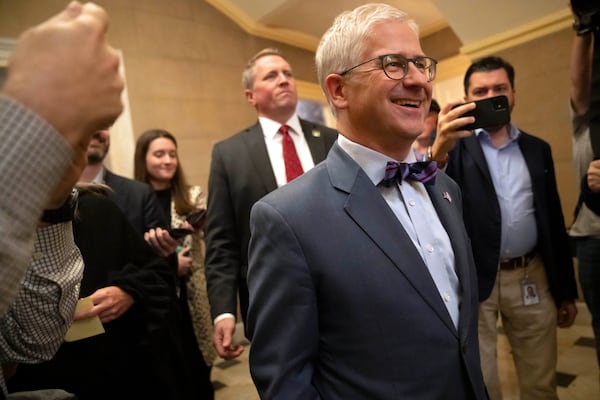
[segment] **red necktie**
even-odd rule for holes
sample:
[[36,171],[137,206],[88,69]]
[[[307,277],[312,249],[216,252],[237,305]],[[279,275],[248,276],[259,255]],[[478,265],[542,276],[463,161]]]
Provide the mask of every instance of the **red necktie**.
[[293,141],[289,133],[289,127],[286,125],[282,125],[279,130],[282,135],[282,143],[283,157],[285,166],[287,182],[289,182],[294,179],[300,175],[304,172]]

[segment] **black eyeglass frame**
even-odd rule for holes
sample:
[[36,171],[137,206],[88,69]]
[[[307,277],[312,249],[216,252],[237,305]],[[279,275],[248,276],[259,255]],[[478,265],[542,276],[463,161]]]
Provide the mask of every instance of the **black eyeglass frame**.
[[[418,69],[423,71],[429,82],[434,81],[436,74],[436,68],[438,61],[433,58],[425,56],[419,56],[411,58],[404,57],[403,55],[397,54],[386,54],[364,61],[338,74],[344,76],[355,69],[372,61],[379,60],[381,64],[381,68],[389,79],[394,80],[401,80],[405,78],[408,73],[409,66],[409,62],[412,62]],[[401,78],[394,78],[390,76],[385,66],[391,64],[384,64],[385,57],[395,57],[404,61],[403,74]],[[421,64],[423,60],[427,60],[430,63],[429,67],[420,67],[419,64]]]

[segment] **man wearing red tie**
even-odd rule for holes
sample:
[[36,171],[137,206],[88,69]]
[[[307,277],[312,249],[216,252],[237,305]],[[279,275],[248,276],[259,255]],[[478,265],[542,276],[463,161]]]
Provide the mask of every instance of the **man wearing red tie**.
[[236,321],[238,292],[241,313],[244,323],[248,304],[248,294],[246,279],[248,262],[249,224],[250,209],[256,201],[324,160],[337,135],[335,130],[300,119],[296,113],[297,99],[296,83],[290,65],[278,50],[268,48],[260,51],[249,60],[242,74],[242,81],[247,101],[257,109],[258,119],[257,123],[218,143],[213,148],[208,186],[206,241],[206,268],[208,292],[214,326],[214,344],[219,355],[227,360],[236,357],[244,350],[232,342]]

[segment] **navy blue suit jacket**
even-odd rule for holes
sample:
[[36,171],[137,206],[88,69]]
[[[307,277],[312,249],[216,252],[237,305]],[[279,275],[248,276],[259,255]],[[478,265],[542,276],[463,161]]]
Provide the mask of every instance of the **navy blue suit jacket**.
[[250,352],[250,370],[262,399],[384,400],[413,399],[487,399],[480,367],[477,331],[478,302],[476,273],[468,238],[462,222],[461,195],[458,186],[442,172],[427,190],[439,217],[451,241],[455,257],[455,266],[461,289],[459,328],[455,327],[432,278],[418,251],[377,188],[359,166],[336,143],[325,161],[295,180],[264,197],[252,209],[248,280],[250,303],[248,314],[248,332],[252,341]]

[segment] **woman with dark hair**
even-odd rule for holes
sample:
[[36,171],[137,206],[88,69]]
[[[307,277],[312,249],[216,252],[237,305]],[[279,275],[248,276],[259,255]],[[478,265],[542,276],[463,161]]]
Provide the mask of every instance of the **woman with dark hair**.
[[134,179],[151,184],[172,227],[190,229],[190,233],[182,238],[177,257],[177,271],[179,278],[179,301],[184,321],[183,332],[184,346],[187,350],[189,368],[193,369],[195,375],[201,377],[197,382],[203,399],[214,399],[214,391],[210,378],[211,367],[216,357],[216,353],[212,344],[212,324],[207,294],[204,267],[204,250],[203,213],[206,207],[204,194],[199,186],[192,186],[187,183],[177,152],[177,142],[174,136],[166,130],[156,129],[144,132],[137,140],[134,159]]

